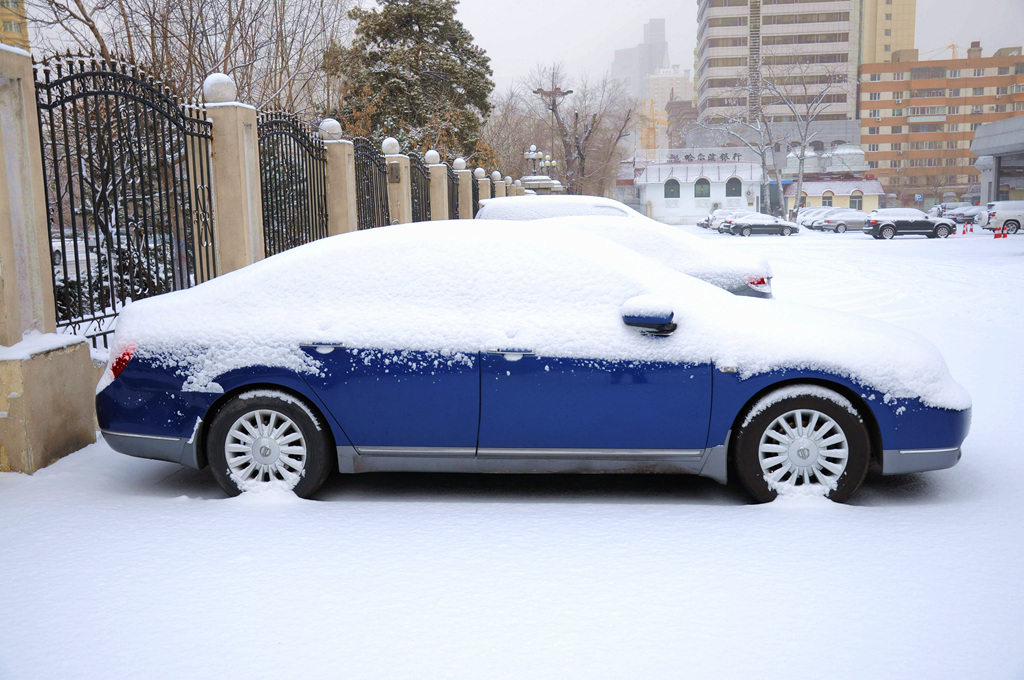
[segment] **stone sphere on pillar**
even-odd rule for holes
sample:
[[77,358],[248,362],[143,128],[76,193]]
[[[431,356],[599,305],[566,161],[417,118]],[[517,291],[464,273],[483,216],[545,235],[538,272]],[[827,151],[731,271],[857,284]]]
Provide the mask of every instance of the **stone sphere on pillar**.
[[474,178],[481,179],[485,178],[486,174],[485,169],[479,167],[474,170]]
[[399,154],[401,150],[399,142],[394,137],[388,137],[383,140],[381,148],[384,154],[389,155]]
[[513,180],[511,176],[507,175],[506,175],[504,179],[504,183],[508,186],[510,186],[513,184]]
[[321,138],[325,140],[339,140],[342,136],[342,126],[338,120],[331,118],[326,118],[319,124],[319,133]]
[[514,185],[518,187],[521,187],[522,185],[522,181],[518,179],[514,181]]
[[222,103],[233,102],[237,100],[237,88],[232,78],[226,74],[222,73],[212,73],[206,77],[203,83],[203,91],[207,103]]
[[435,149],[431,149],[426,152],[424,160],[428,164],[436,165],[440,163],[440,155]]
[[492,181],[496,183],[502,181],[502,177],[500,172],[496,170],[492,172],[490,176]]
[[466,161],[461,157],[457,157],[453,162],[453,170],[462,170],[466,169]]

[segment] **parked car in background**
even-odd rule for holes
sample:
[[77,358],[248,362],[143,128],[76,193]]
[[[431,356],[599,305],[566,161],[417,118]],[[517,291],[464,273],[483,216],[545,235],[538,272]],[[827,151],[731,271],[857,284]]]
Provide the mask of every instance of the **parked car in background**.
[[771,297],[772,268],[764,260],[741,253],[735,253],[674,227],[657,222],[618,202],[602,197],[567,196],[498,197],[484,201],[477,216],[478,224],[498,224],[504,228],[507,220],[541,221],[554,229],[569,225],[577,229],[615,242],[642,254],[649,256],[678,271],[701,279],[735,294],[756,297]]
[[875,238],[888,240],[900,235],[922,235],[932,238],[945,238],[956,231],[956,223],[951,219],[931,216],[918,209],[910,208],[893,208],[875,210],[869,214],[869,218],[862,231]]
[[539,221],[484,225],[455,220],[396,225],[333,236],[289,250],[185,290],[135,301],[122,310],[96,397],[97,421],[107,444],[121,453],[209,470],[226,494],[278,488],[309,498],[333,472],[596,473],[674,472],[703,475],[723,483],[733,475],[758,503],[786,493],[817,494],[842,502],[853,496],[871,465],[890,475],[949,468],[958,462],[971,417],[971,397],[951,376],[936,346],[913,332],[872,319],[799,305],[737,297],[604,239]]
[[987,219],[984,228],[995,231],[1005,228],[1007,234],[1015,234],[1024,222],[1024,201],[995,201],[986,205]]
[[943,217],[951,210],[964,207],[969,207],[973,204],[969,202],[961,201],[956,201],[952,202],[943,202],[933,207],[936,211],[935,216]]
[[840,234],[850,230],[862,231],[869,218],[869,214],[862,211],[847,209],[830,214],[824,218],[819,228],[823,231],[831,231]]
[[985,209],[983,206],[968,206],[966,207],[955,208],[946,212],[943,216],[953,220],[959,224],[963,224],[976,221],[978,217]]
[[800,226],[809,227],[809,225],[817,216],[826,211],[833,209],[829,207],[815,206],[816,207],[805,208],[801,208],[798,212],[794,222]]
[[849,210],[849,208],[837,207],[832,207],[819,212],[805,222],[803,226],[807,227],[809,229],[819,231],[823,229],[826,219],[831,216]]
[[736,216],[725,221],[720,229],[720,232],[743,236],[749,236],[753,234],[773,234],[788,236],[799,231],[799,225],[774,216],[758,213],[753,214]]
[[733,217],[743,215],[751,214],[753,211],[746,209],[738,209],[733,208],[729,209],[718,209],[712,212],[709,216],[708,228],[715,230],[719,230],[723,222]]

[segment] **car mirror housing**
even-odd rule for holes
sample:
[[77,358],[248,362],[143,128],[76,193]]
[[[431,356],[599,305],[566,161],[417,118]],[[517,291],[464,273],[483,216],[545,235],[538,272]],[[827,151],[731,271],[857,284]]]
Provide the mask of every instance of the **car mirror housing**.
[[655,295],[644,295],[631,298],[622,305],[621,312],[624,324],[638,329],[643,335],[666,336],[677,330],[678,325],[673,321],[674,313],[671,305],[667,300]]

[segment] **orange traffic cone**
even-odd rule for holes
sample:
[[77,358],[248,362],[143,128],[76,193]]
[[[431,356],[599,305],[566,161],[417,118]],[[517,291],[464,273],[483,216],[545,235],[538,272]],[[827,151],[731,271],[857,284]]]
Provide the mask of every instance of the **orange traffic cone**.
[[969,223],[970,227],[970,233],[974,234],[974,222],[972,221]]
[[1008,238],[1006,231],[1005,225],[996,230],[995,231],[994,238],[998,239],[1003,238]]
[[966,235],[967,233],[967,223],[965,222],[963,226],[962,234],[960,235]]

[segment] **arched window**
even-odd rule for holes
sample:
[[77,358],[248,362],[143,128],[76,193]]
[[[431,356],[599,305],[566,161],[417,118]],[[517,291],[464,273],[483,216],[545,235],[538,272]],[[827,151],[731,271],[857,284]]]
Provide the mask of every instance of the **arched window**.
[[726,183],[726,197],[742,197],[742,183],[740,179],[732,176]]
[[665,199],[680,198],[680,182],[672,177],[665,182],[664,189],[664,195]]
[[833,207],[833,202],[834,194],[830,191],[825,191],[822,196],[821,203],[822,207]]
[[859,190],[855,190],[850,197],[850,208],[856,210],[863,210],[863,194]]
[[694,185],[694,194],[695,198],[710,198],[710,180],[703,178],[699,178]]

